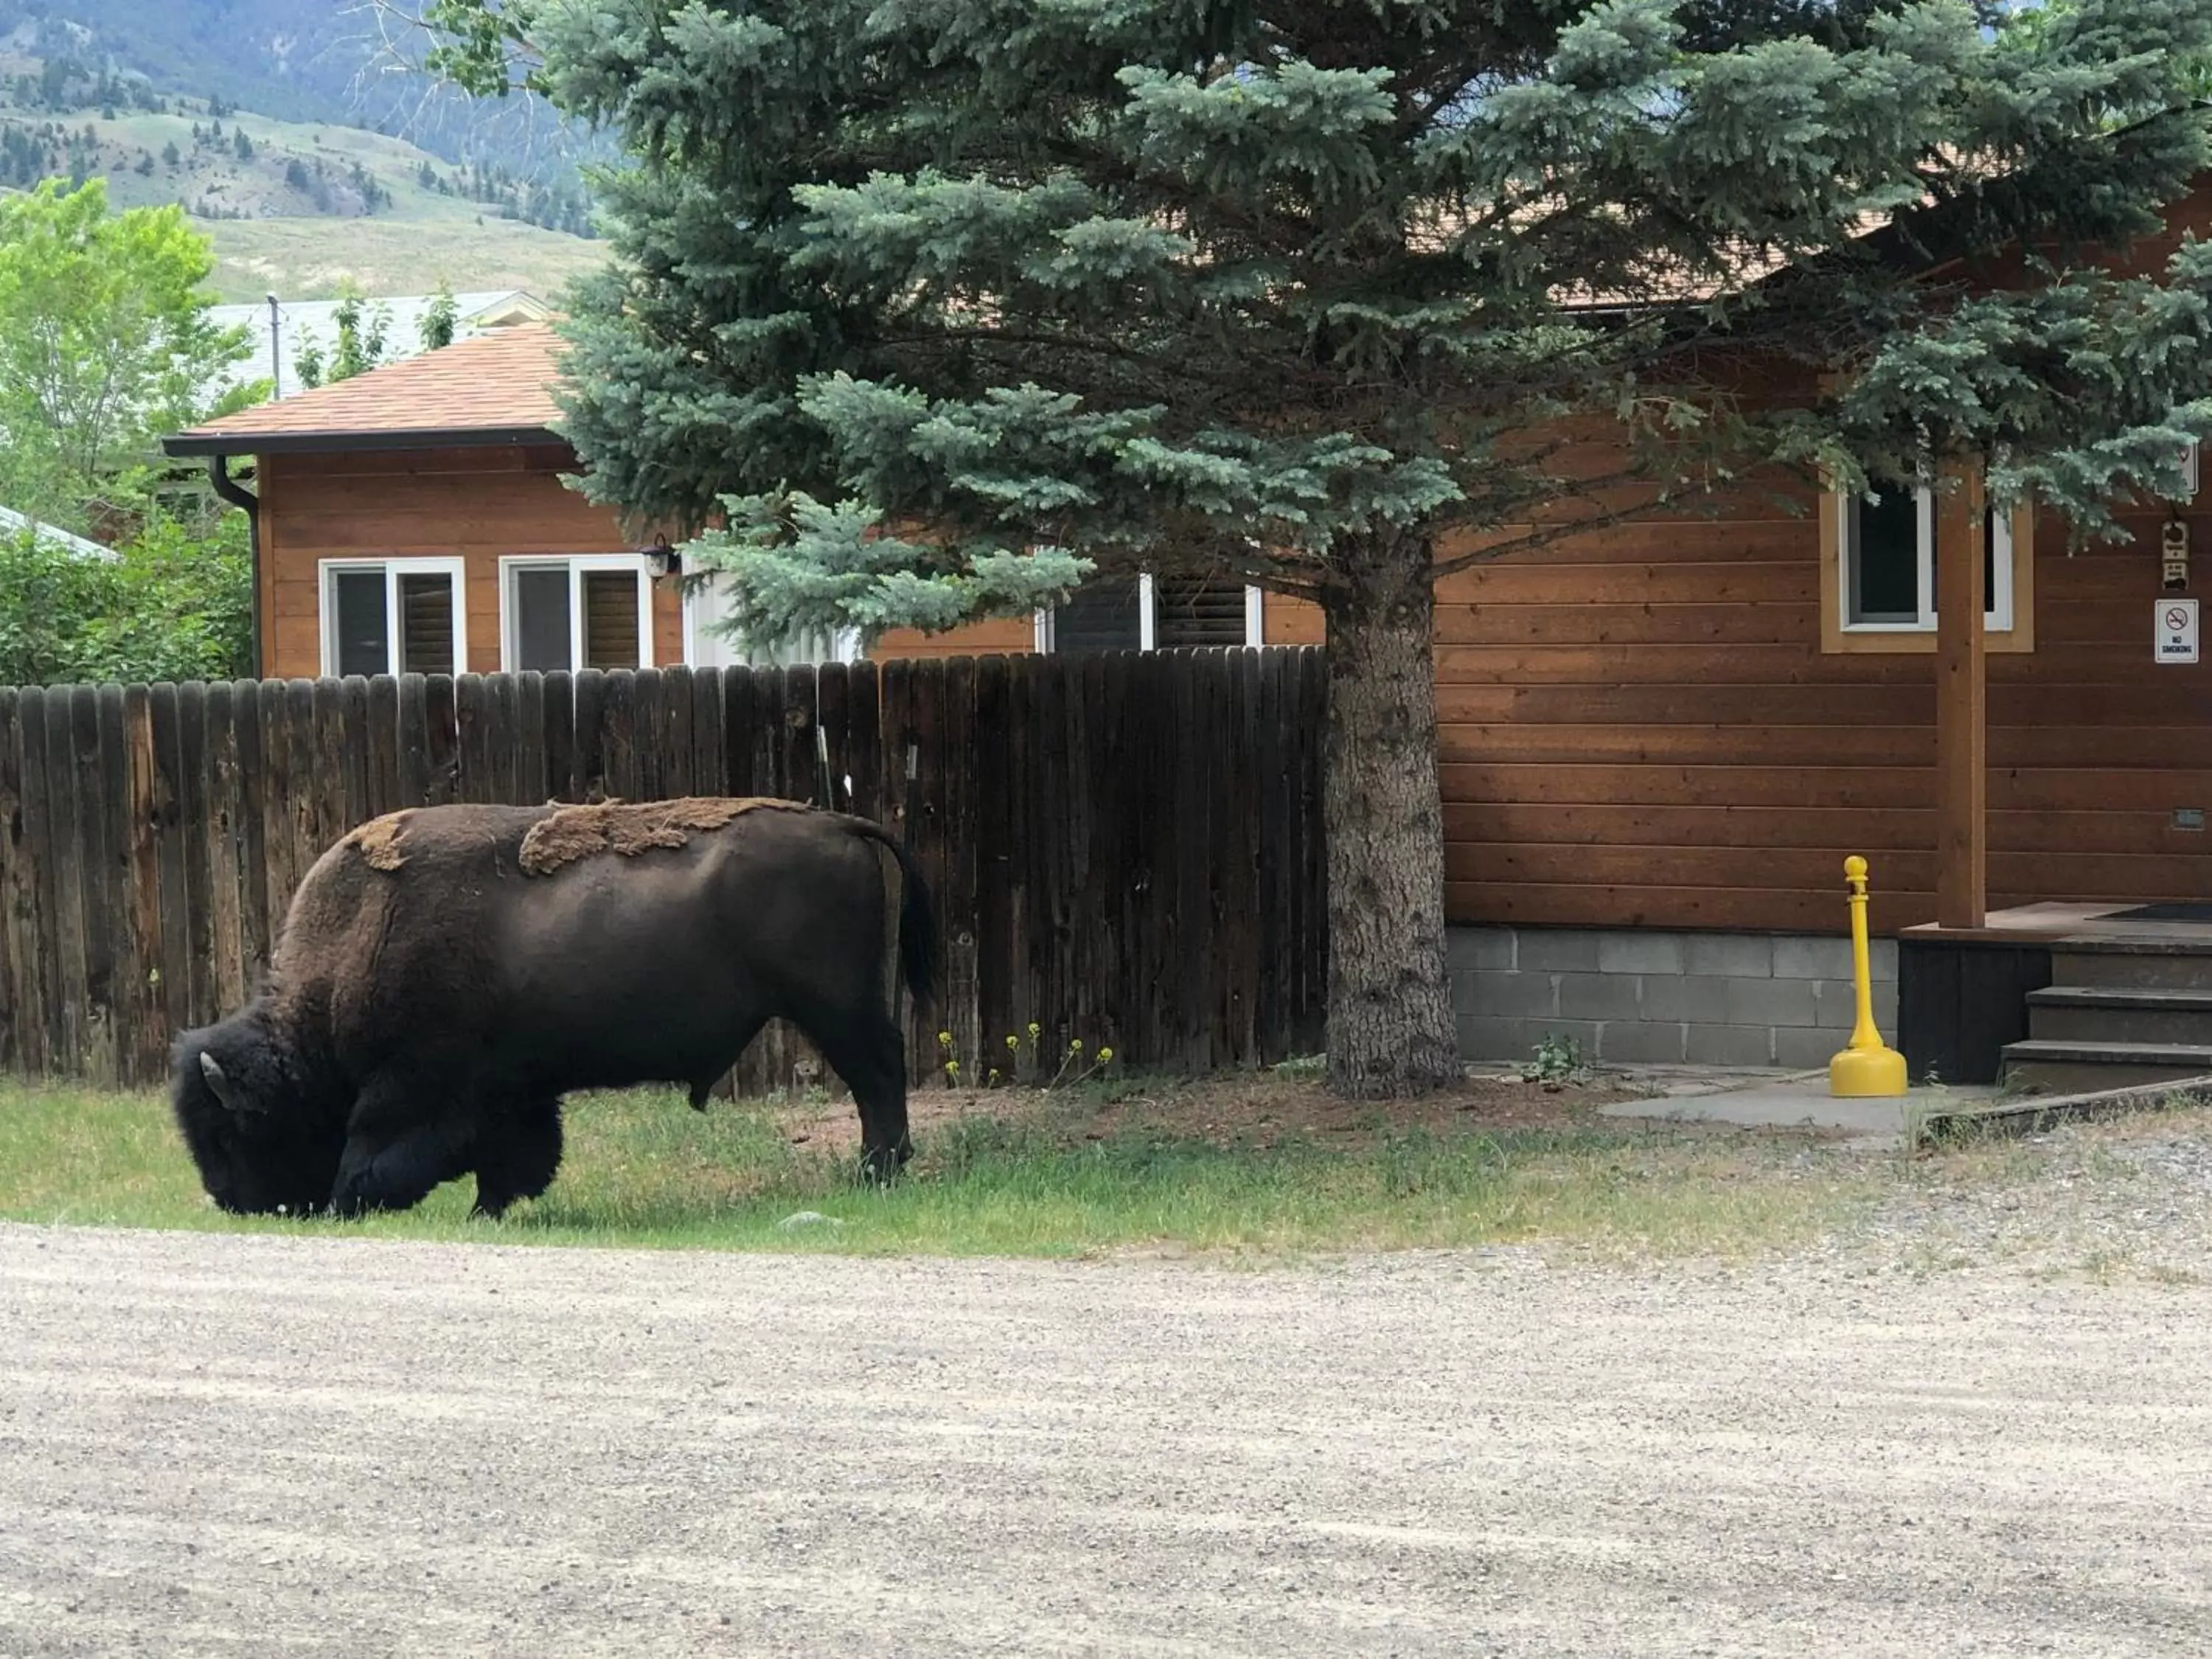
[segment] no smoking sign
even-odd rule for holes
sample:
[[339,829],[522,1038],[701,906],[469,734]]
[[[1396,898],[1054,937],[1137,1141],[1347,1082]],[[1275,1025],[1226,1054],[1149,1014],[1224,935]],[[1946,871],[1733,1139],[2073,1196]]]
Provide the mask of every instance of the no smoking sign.
[[2159,601],[2156,607],[2154,659],[2162,664],[2196,664],[2200,660],[2198,601],[2194,599],[2170,599]]

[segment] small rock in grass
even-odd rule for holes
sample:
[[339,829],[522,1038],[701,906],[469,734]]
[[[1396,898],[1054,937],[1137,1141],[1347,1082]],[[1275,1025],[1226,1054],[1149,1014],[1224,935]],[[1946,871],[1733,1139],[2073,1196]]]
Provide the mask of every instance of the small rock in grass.
[[800,1211],[784,1218],[778,1224],[779,1231],[793,1231],[807,1227],[823,1225],[832,1227],[842,1227],[844,1224],[838,1218],[811,1211]]

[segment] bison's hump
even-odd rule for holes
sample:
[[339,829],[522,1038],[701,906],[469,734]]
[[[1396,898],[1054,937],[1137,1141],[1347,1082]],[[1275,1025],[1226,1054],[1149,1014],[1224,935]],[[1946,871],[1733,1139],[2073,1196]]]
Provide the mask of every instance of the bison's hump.
[[526,875],[544,875],[583,858],[609,854],[632,857],[653,849],[677,849],[686,845],[691,833],[720,830],[742,814],[754,810],[811,811],[804,803],[763,798],[687,798],[650,803],[612,802],[562,807],[531,827],[524,838],[517,861]]

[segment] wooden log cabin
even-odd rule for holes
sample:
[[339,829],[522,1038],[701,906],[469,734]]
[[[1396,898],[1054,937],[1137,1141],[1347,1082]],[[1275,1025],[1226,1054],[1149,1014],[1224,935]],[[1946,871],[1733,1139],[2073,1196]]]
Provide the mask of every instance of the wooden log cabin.
[[[2159,1025],[2096,955],[2141,954],[2147,936],[2186,956],[2212,908],[2206,813],[2212,809],[2212,665],[2157,647],[2172,599],[2160,562],[2165,538],[2206,545],[2205,498],[2128,514],[2129,539],[2073,553],[2049,514],[1986,515],[1972,482],[1952,495],[1741,495],[1716,517],[1642,519],[1467,571],[1440,590],[1436,641],[1451,947],[1464,1049],[1474,1058],[1520,1057],[1544,1036],[1571,1036],[1596,1060],[1824,1067],[1853,1021],[1842,860],[1858,853],[1872,863],[1877,1017],[1919,1073],[1986,1081],[2005,1061],[2130,1076],[2212,1071],[2212,979],[2192,1024]],[[687,603],[601,510],[559,482],[575,459],[553,430],[554,335],[525,325],[227,418],[167,440],[171,454],[204,457],[228,489],[227,458],[253,458],[264,672],[282,676],[465,665],[470,670],[718,661],[712,599]],[[1057,615],[882,639],[877,656],[1316,642],[1323,631],[1311,606],[1270,594],[1148,580],[1088,589]],[[2168,235],[2112,257],[2147,265],[2212,216],[2203,191],[2171,211]],[[2053,975],[2106,988],[2071,1004]]]

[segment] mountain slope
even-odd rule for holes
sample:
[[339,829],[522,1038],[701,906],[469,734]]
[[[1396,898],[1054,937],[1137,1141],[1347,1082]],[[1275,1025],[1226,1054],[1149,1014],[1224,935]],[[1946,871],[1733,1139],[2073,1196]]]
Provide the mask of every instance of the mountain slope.
[[143,79],[157,92],[252,109],[271,118],[308,124],[345,124],[401,135],[447,161],[494,161],[519,174],[552,176],[568,172],[588,139],[533,100],[475,100],[403,71],[409,52],[419,53],[422,42],[366,0],[0,0],[0,52]]
[[[597,266],[606,249],[574,233],[589,228],[580,183],[540,167],[533,176],[489,157],[459,165],[403,139],[336,120],[290,122],[223,100],[165,90],[150,77],[97,53],[88,25],[47,17],[0,31],[0,188],[27,188],[42,179],[104,177],[118,207],[181,203],[213,238],[220,260],[214,284],[226,299],[327,297],[348,279],[370,293],[422,293],[441,278],[458,289],[525,288],[550,300],[573,274]],[[335,95],[308,94],[294,77],[294,104],[342,104]],[[40,58],[24,49],[27,42],[67,55]],[[178,10],[210,9],[208,0],[188,0]],[[283,74],[260,87],[284,94]],[[272,51],[270,62],[284,65],[294,54]]]

